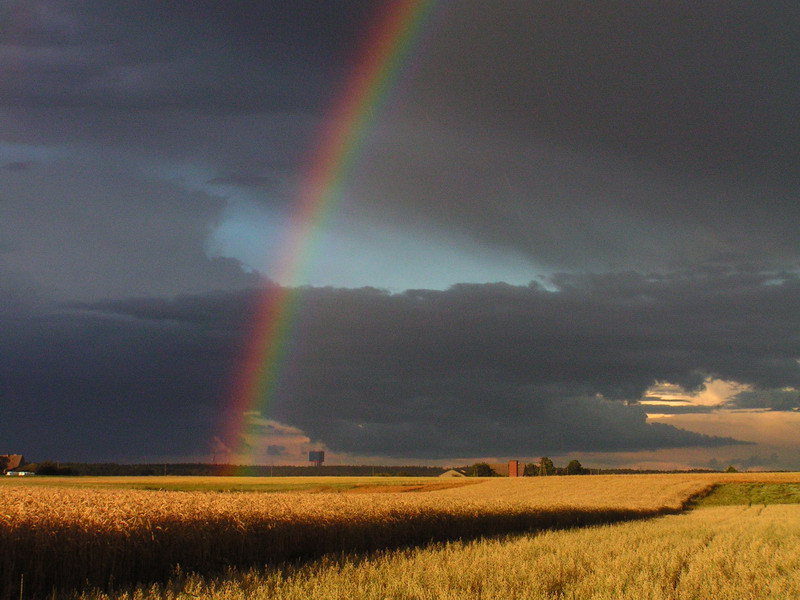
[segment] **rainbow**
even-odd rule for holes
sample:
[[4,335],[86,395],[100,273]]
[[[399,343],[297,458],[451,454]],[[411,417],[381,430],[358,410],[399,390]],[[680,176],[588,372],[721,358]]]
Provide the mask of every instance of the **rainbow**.
[[298,287],[303,281],[325,225],[340,202],[342,187],[356,165],[366,140],[393,93],[397,90],[412,56],[417,49],[437,4],[437,0],[400,0],[389,3],[377,20],[377,26],[367,40],[356,66],[336,102],[307,169],[295,206],[274,279],[283,283],[268,288],[257,307],[243,361],[234,385],[231,417],[223,438],[236,457],[248,456],[250,452],[243,440],[247,428],[248,414],[265,414],[280,385],[282,372],[289,358],[292,339],[299,312],[300,294]]

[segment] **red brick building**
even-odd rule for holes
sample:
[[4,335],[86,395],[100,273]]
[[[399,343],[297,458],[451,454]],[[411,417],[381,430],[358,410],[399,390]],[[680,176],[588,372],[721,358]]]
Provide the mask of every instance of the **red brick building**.
[[524,472],[525,464],[513,459],[505,463],[495,463],[489,465],[491,468],[497,475],[505,477],[520,477],[524,476]]

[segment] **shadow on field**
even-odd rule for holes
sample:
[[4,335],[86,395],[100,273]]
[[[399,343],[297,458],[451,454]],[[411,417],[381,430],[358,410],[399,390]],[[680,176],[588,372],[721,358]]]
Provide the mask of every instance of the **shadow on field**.
[[319,521],[312,518],[283,522],[267,521],[250,523],[246,527],[232,516],[223,514],[171,521],[167,519],[122,529],[87,528],[80,523],[52,521],[41,527],[17,523],[12,535],[0,535],[0,562],[3,566],[0,598],[42,598],[61,597],[88,587],[110,591],[124,586],[165,581],[179,569],[185,573],[220,574],[230,567],[242,568],[303,562],[328,554],[361,553],[447,541],[464,540],[515,533],[586,527],[678,513],[683,509],[644,510],[555,508],[549,509],[516,509],[468,511],[448,510],[419,512],[412,515],[399,513],[378,521],[373,518]]

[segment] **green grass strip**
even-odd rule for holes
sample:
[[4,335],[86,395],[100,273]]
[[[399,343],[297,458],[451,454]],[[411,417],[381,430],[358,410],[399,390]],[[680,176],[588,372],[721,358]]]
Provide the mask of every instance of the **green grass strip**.
[[743,505],[794,504],[800,503],[800,483],[730,483],[716,486],[709,494],[694,501],[693,506],[698,508],[710,506]]

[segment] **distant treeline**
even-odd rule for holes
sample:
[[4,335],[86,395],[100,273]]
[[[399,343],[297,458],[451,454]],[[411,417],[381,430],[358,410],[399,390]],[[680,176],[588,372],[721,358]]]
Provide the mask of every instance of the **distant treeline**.
[[669,474],[692,473],[715,473],[720,472],[719,470],[709,469],[703,469],[667,470],[636,469],[615,468],[617,469],[589,469],[591,474]]
[[[604,469],[583,467],[578,460],[573,459],[564,467],[557,467],[549,457],[542,457],[539,462],[520,465],[523,477],[571,475],[598,475],[621,474],[656,474],[679,473],[709,473],[720,472],[709,469],[670,470],[655,470],[624,468]],[[481,462],[458,468],[467,477],[496,477],[505,475],[503,465],[492,465],[484,462]],[[731,465],[726,471],[730,472],[737,472]]]
[[[308,476],[383,476],[406,477],[437,477],[448,469],[442,467],[420,466],[381,466],[359,465],[300,466],[273,466],[265,465],[245,466],[199,463],[155,463],[133,464],[101,463],[44,462],[26,464],[23,469],[41,475],[128,476],[151,476],[160,475],[183,476],[217,476],[230,475],[267,477]],[[649,474],[672,473],[711,473],[718,472],[710,469],[673,470],[675,471],[621,468],[607,469],[583,468],[579,461],[572,461],[566,468],[555,467],[547,460],[544,472],[539,462],[525,465],[525,476],[579,474]],[[466,475],[484,477],[496,475],[485,462],[458,468]]]
[[[77,475],[92,476],[148,476],[161,475],[184,476],[206,476],[227,475],[279,477],[294,476],[378,476],[435,477],[444,472],[445,468],[424,466],[372,466],[366,465],[346,466],[271,466],[267,465],[247,466],[195,463],[170,463],[128,464],[106,463],[62,463],[57,463],[58,473],[49,468],[43,474]],[[54,462],[42,463],[53,467]],[[38,472],[33,464],[33,471]]]

